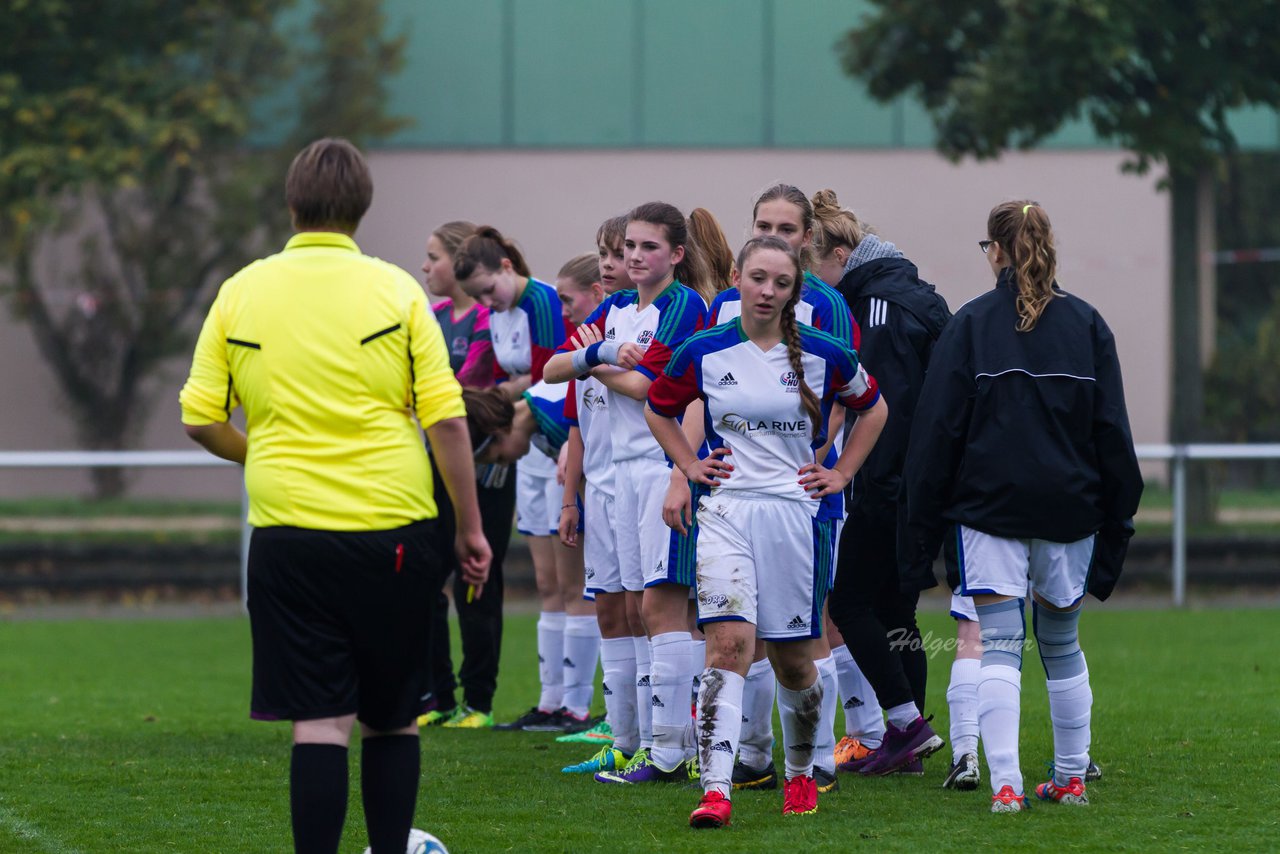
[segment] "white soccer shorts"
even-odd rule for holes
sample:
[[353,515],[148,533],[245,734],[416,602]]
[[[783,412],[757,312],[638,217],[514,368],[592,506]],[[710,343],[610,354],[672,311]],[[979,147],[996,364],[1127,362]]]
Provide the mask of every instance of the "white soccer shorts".
[[1028,579],[1031,591],[1055,607],[1067,608],[1082,600],[1093,553],[1094,535],[1071,543],[1060,543],[1035,539],[1013,539],[994,536],[959,525],[957,557],[961,580],[960,595],[991,594],[1024,598],[1028,593]]

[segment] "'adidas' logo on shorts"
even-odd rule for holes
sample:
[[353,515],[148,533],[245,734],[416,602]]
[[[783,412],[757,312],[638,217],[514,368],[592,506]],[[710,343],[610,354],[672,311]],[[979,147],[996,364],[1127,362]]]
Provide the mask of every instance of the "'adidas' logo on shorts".
[[847,710],[862,707],[865,703],[856,697],[851,697],[843,703],[843,708]]
[[718,386],[731,386],[739,384],[731,372],[727,372],[724,376],[722,376],[718,382]]
[[712,744],[709,750],[716,751],[733,753],[733,747],[728,739]]
[[665,708],[665,705],[655,693],[651,700],[651,707],[658,708]]
[[607,684],[602,682],[602,694],[605,696],[612,696],[613,692],[612,691]]
[[800,616],[796,614],[787,625],[787,629],[797,629],[808,628],[809,623]]
[[637,687],[650,687],[650,675],[646,674],[638,678],[637,684],[636,682]]
[[562,662],[563,666],[576,668],[576,666],[572,660],[568,657],[565,657]]

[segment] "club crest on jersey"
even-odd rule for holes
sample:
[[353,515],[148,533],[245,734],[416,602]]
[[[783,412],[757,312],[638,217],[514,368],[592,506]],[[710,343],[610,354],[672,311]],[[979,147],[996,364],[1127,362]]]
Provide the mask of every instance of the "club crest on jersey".
[[797,375],[794,371],[786,371],[780,377],[780,383],[788,393],[799,393],[799,379]]
[[464,356],[467,352],[469,345],[469,339],[465,336],[455,336],[451,345],[451,353],[455,355]]
[[596,389],[588,387],[583,393],[582,408],[589,411],[598,411],[607,408],[607,397]]
[[636,343],[642,346],[647,346],[653,340],[654,334],[652,330],[648,330],[646,329],[641,332],[637,339]]

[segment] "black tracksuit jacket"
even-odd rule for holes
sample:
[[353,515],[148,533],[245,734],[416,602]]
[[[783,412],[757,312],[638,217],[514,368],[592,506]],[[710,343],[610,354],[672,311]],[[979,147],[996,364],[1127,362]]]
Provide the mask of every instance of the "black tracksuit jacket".
[[910,428],[934,345],[951,315],[944,300],[931,285],[919,279],[917,267],[903,257],[870,260],[847,272],[837,287],[848,303],[861,331],[859,357],[869,373],[874,376],[888,407],[888,419],[879,439],[855,479],[849,512],[863,514],[890,524],[896,523],[901,476],[906,456]]
[[1016,287],[1011,268],[1003,270],[994,289],[962,306],[944,331],[936,346],[914,420],[904,473],[906,529],[900,544],[906,574],[931,587],[931,565],[948,524],[957,523],[995,536],[1070,542],[1098,533],[1088,587],[1098,598],[1107,598],[1118,576],[1143,485],[1132,440],[1113,334],[1099,313],[1085,301],[1064,292],[1050,301],[1032,332],[1017,332]]

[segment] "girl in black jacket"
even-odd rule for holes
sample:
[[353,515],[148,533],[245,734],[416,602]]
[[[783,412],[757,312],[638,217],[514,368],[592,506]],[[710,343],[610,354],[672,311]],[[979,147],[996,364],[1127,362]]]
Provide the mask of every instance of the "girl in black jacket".
[[961,595],[973,595],[981,627],[983,655],[978,691],[980,733],[991,776],[994,812],[1017,812],[1025,807],[1018,753],[1021,654],[1025,639],[1024,600],[1030,580],[1035,631],[1047,677],[1055,750],[1053,776],[1035,788],[1038,798],[1084,805],[1092,699],[1086,663],[1078,642],[1079,605],[1087,588],[1104,599],[1114,582],[1142,487],[1127,416],[1113,335],[1095,308],[1056,286],[1056,255],[1048,215],[1033,201],[998,204],[990,213],[982,249],[997,280],[995,288],[963,306],[939,338],[919,402],[903,476],[907,521],[904,543],[911,572],[923,575],[953,524]]

